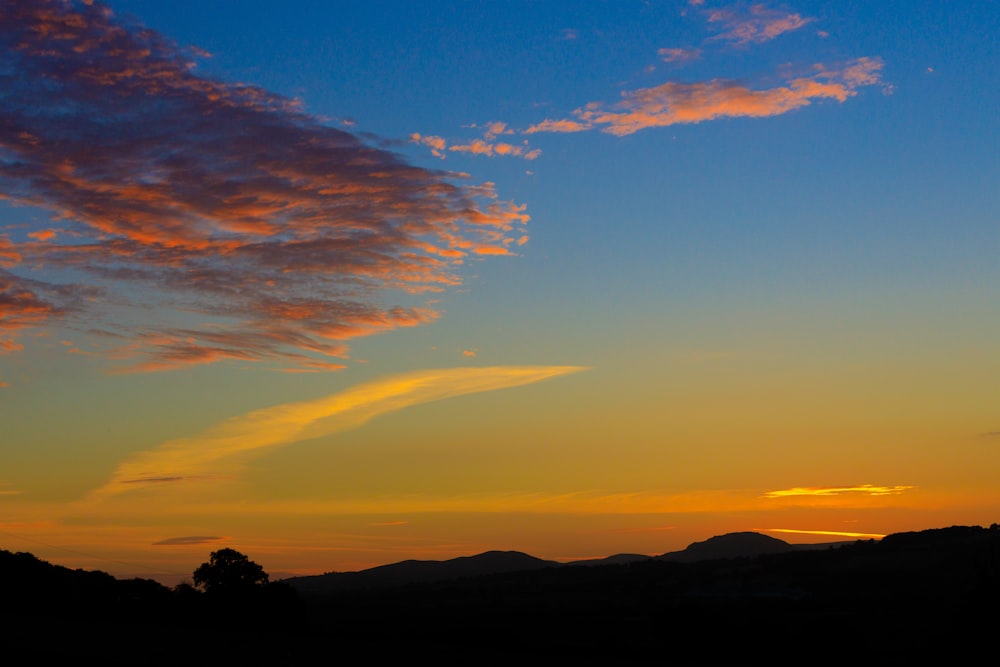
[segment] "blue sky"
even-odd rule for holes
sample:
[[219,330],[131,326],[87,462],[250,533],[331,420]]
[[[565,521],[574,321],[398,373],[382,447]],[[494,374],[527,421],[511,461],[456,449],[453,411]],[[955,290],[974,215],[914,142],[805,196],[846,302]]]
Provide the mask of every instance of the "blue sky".
[[[422,555],[462,555],[491,548],[519,548],[550,559],[668,550],[724,530],[773,529],[876,535],[935,523],[988,523],[1000,506],[996,483],[1000,300],[996,35],[1000,13],[993,3],[458,2],[117,2],[40,4],[72,29],[65,38],[6,8],[0,19],[8,49],[0,189],[0,527],[16,543],[93,555],[81,565],[124,561],[173,575],[204,559],[194,535],[266,554],[283,572],[346,569]],[[369,387],[396,387],[414,373],[439,383],[441,393],[382,413],[352,430],[305,436],[217,473],[128,475],[178,442],[209,442],[219,425]],[[127,492],[93,504],[97,491],[125,478],[146,511],[125,511]],[[158,64],[130,53],[122,70],[113,39],[149,47]],[[454,369],[472,369],[487,390],[455,381]]]

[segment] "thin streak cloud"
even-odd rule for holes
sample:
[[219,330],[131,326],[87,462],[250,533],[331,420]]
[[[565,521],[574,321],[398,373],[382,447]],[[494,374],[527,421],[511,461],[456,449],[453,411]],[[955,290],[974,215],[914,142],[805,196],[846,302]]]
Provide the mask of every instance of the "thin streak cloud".
[[860,87],[880,84],[882,64],[878,59],[860,58],[842,67],[832,69],[822,65],[814,65],[812,75],[792,78],[783,85],[770,88],[754,89],[738,82],[720,79],[693,83],[668,82],[654,87],[623,92],[621,101],[608,107],[601,102],[593,102],[574,111],[575,119],[547,120],[527,128],[526,133],[549,132],[576,132],[588,129],[596,129],[618,136],[625,136],[648,128],[697,123],[724,118],[749,117],[759,118],[781,115],[823,100],[833,100],[841,103],[856,95]]
[[788,489],[769,491],[763,495],[767,498],[779,498],[801,496],[836,496],[846,494],[858,494],[872,496],[897,495],[915,487],[902,485],[890,486],[860,485],[858,486],[834,487],[796,487]]
[[[113,330],[129,344],[97,352],[130,362],[129,370],[159,370],[225,360],[270,361],[309,370],[331,370],[340,366],[323,358],[347,355],[346,339],[433,322],[440,314],[420,297],[460,285],[459,269],[473,256],[504,254],[529,220],[524,208],[498,198],[492,184],[463,184],[464,175],[415,167],[401,157],[307,114],[300,103],[252,86],[215,80],[198,74],[199,49],[180,47],[156,32],[119,18],[98,2],[39,0],[6,4],[0,20],[0,200],[46,209],[59,221],[57,234],[50,223],[17,237],[0,233],[0,351],[18,351],[17,332],[73,318],[75,326]],[[181,331],[158,324],[180,314],[193,324]],[[536,155],[519,146],[497,145],[493,154]],[[411,303],[386,306],[381,301],[390,292]]]
[[225,540],[227,538],[216,536],[183,536],[181,537],[169,538],[159,541],[153,543],[153,546],[184,546],[208,544],[214,543]]
[[845,537],[861,539],[880,539],[886,536],[884,534],[838,531],[809,530],[771,528],[769,529],[763,529],[769,532],[773,532],[791,534],[817,535],[824,536]]
[[155,449],[135,454],[117,467],[110,481],[91,494],[92,500],[155,486],[175,488],[189,481],[232,478],[247,459],[273,447],[321,437],[360,426],[377,416],[411,406],[452,397],[530,384],[584,370],[575,366],[522,366],[444,369],[418,371],[369,382],[320,399],[274,406],[232,418],[196,436],[167,442]]

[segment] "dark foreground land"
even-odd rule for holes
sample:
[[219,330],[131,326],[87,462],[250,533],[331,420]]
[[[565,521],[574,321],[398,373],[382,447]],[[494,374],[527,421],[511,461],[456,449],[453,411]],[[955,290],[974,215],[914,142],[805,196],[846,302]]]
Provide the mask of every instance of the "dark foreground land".
[[298,593],[287,581],[262,587],[250,594],[232,597],[200,593],[186,586],[171,590],[147,580],[117,580],[103,573],[70,570],[39,561],[29,554],[0,553],[4,655],[16,659],[5,664],[85,664],[96,658],[104,664],[244,664],[381,663],[398,660],[470,665],[591,663],[680,665],[809,664],[996,664],[1000,617],[1000,525],[988,527],[953,527],[901,534],[824,549],[684,562],[661,559],[571,567],[554,566],[454,579],[350,587],[328,593]]

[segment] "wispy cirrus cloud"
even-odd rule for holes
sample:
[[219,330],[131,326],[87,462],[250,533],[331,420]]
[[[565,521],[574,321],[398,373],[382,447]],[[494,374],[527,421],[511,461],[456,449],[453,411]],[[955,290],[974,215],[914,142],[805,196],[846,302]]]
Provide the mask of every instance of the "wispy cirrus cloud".
[[859,88],[880,83],[881,60],[869,58],[860,58],[841,67],[832,69],[822,65],[815,65],[809,75],[792,78],[783,85],[770,88],[754,89],[735,81],[719,79],[704,82],[688,83],[668,82],[655,87],[623,92],[621,101],[609,107],[595,101],[573,112],[573,120],[546,120],[529,128],[526,132],[575,132],[587,129],[596,129],[618,136],[625,136],[647,128],[696,123],[723,118],[777,116],[822,100],[842,102],[856,95]]
[[[102,292],[98,287],[82,285],[57,285],[20,276],[3,268],[4,237],[0,236],[0,355],[21,350],[23,345],[15,340],[20,330],[40,325],[50,318],[80,311],[86,302],[98,297]],[[20,260],[20,255],[11,250],[7,256]]]
[[682,63],[696,60],[701,57],[701,49],[669,48],[660,48],[657,52],[657,54],[663,62],[672,63]]
[[800,496],[826,497],[853,494],[872,496],[898,495],[915,487],[902,485],[888,486],[867,485],[835,487],[799,487],[770,491],[763,495],[767,498],[780,498]]
[[886,536],[884,534],[876,533],[868,533],[844,531],[822,530],[806,530],[792,529],[771,528],[767,529],[759,529],[771,532],[793,534],[840,537],[845,537],[861,539],[880,539]]
[[546,119],[527,128],[524,132],[526,134],[532,134],[542,132],[565,133],[572,133],[585,131],[594,128],[591,123],[570,119],[557,119],[559,120]]
[[585,370],[575,366],[525,366],[465,368],[418,371],[377,380],[316,400],[274,406],[232,418],[196,436],[168,442],[155,449],[135,454],[116,468],[111,480],[91,494],[92,500],[153,487],[172,488],[199,481],[231,479],[247,459],[269,448],[327,435],[359,426],[379,415],[419,404],[462,395],[525,385]]
[[153,543],[153,546],[183,546],[209,544],[220,542],[227,538],[216,536],[182,536],[164,539]]
[[[491,184],[463,184],[461,175],[415,167],[399,156],[318,121],[295,102],[254,86],[214,80],[197,74],[197,50],[181,48],[155,32],[120,19],[99,3],[67,0],[9,4],[0,15],[0,200],[47,209],[59,220],[59,234],[49,225],[18,238],[0,234],[0,342],[11,352],[16,331],[70,315],[91,319],[128,342],[106,352],[131,359],[133,370],[170,368],[225,359],[274,360],[304,370],[338,367],[324,358],[345,355],[347,339],[430,322],[439,315],[429,306],[383,306],[381,300],[391,291],[415,296],[459,285],[458,269],[473,255],[507,254],[529,218],[522,207],[499,199]],[[179,311],[190,324],[181,331],[161,325]],[[102,308],[119,310],[138,302],[130,317],[110,317]],[[495,154],[521,149],[493,147]]]
[[748,7],[735,6],[707,11],[707,19],[710,24],[715,24],[720,31],[713,39],[722,40],[737,46],[762,43],[772,40],[785,33],[801,28],[814,20],[796,13],[770,8],[759,2]]

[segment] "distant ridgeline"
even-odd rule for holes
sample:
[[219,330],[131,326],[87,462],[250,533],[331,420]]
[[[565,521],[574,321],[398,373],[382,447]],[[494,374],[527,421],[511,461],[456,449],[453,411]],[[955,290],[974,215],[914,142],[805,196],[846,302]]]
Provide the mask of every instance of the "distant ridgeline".
[[172,589],[147,579],[119,580],[103,572],[70,569],[42,561],[29,554],[0,551],[0,585],[7,654],[59,659],[100,658],[104,664],[200,664],[220,660],[280,661],[312,659],[335,644],[339,651],[365,650],[389,659],[430,653],[441,659],[488,655],[512,660],[529,654],[626,660],[674,656],[679,664],[743,664],[773,656],[776,649],[845,647],[808,660],[830,665],[851,656],[893,661],[936,658],[953,662],[988,646],[1000,625],[1000,525],[960,526],[889,535],[883,539],[821,545],[794,545],[758,533],[735,533],[692,544],[685,550],[652,557],[633,554],[562,564],[515,552],[493,552],[445,561],[407,561],[362,571],[286,579],[228,593],[201,592],[186,583]]

